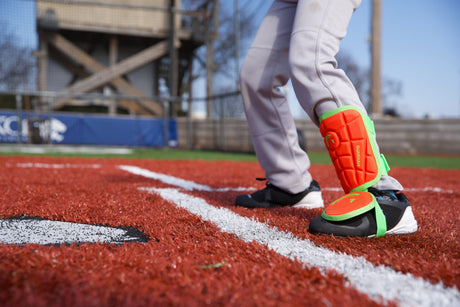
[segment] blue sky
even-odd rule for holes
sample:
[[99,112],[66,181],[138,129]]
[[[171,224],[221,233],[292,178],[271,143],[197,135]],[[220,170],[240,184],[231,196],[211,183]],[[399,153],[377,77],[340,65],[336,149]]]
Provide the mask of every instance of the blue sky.
[[[384,76],[401,81],[403,85],[403,93],[396,108],[406,117],[421,117],[428,115],[435,117],[460,117],[460,0],[382,0],[383,4],[382,53],[382,67]],[[30,0],[0,0],[0,23],[5,22],[20,38],[21,43],[36,47],[37,42],[34,23],[35,13],[35,3]],[[362,67],[369,67],[370,60],[369,45],[367,40],[370,30],[371,0],[363,0],[361,5],[352,18],[348,31],[347,37],[343,40],[341,48],[351,54]],[[296,107],[294,95],[289,95],[293,113],[297,116],[302,113]],[[260,13],[257,20],[261,20],[272,1],[264,1],[268,4],[260,6]],[[246,5],[248,1],[240,0],[240,5]]]
[[[382,73],[389,78],[401,81],[403,86],[402,97],[398,98],[398,105],[394,105],[404,117],[423,117],[427,115],[435,118],[442,117],[460,117],[460,0],[382,0]],[[342,41],[341,48],[352,55],[355,60],[363,67],[370,67],[370,51],[367,39],[370,33],[371,11],[371,0],[363,0],[361,5],[352,17],[345,39]],[[296,114],[302,113],[295,105],[291,104],[292,112]]]
[[[403,84],[403,95],[397,108],[404,114],[420,117],[426,114],[436,117],[460,117],[460,1],[456,0],[383,0],[382,31],[382,63],[383,75],[394,79],[401,80]],[[355,13],[350,24],[347,37],[342,41],[342,48],[355,55],[355,59],[360,59],[363,65],[369,66],[370,59],[369,46],[365,39],[370,30],[371,0],[363,0],[361,6]]]
[[[391,79],[400,80],[403,86],[402,97],[397,99],[398,105],[390,105],[397,108],[404,117],[423,117],[427,115],[434,117],[460,117],[460,0],[382,0],[382,75]],[[370,68],[370,47],[368,41],[371,19],[371,0],[362,0],[361,5],[352,17],[346,36],[341,45],[341,49],[352,55],[356,62],[364,68]],[[306,114],[301,110],[291,89],[288,96],[293,114],[298,118]],[[267,0],[260,15],[264,15],[272,2]],[[250,1],[238,0],[243,5]]]

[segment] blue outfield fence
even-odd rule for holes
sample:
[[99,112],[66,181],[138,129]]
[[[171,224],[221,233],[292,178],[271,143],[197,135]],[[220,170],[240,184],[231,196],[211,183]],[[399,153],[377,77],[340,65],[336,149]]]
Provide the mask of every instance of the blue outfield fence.
[[[18,136],[20,136],[20,143],[42,143],[86,145],[105,145],[155,147],[169,146],[174,147],[178,145],[177,124],[175,119],[168,119],[168,133],[165,133],[165,119],[114,117],[84,114],[79,115],[55,114],[50,118],[47,114],[40,114],[23,112],[19,113],[12,111],[0,111],[0,143],[19,143]],[[165,135],[168,135],[168,142],[165,142]]]

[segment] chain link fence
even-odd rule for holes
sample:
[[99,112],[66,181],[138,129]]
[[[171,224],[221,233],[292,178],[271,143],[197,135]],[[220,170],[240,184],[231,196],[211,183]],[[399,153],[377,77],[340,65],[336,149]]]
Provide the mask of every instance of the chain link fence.
[[[230,139],[230,150],[252,149],[239,145],[240,138],[232,136],[237,131],[243,129],[244,139],[248,140],[247,128],[242,109],[239,92],[228,93],[211,97],[193,98],[148,96],[150,97],[136,97],[124,95],[84,94],[74,94],[63,95],[57,92],[50,92],[0,91],[0,142],[7,143],[30,144],[59,144],[63,142],[65,131],[69,128],[58,118],[67,116],[86,117],[91,118],[95,117],[118,120],[145,120],[150,119],[163,124],[162,135],[164,142],[163,146],[176,147],[191,149],[211,149],[228,150],[227,140]],[[123,107],[122,102],[130,101],[134,103],[142,99],[146,99],[158,101],[164,111],[162,116],[150,116],[130,114]],[[53,109],[56,100],[70,98],[85,101],[84,107],[74,106],[78,112],[68,111],[57,111]],[[183,116],[169,116],[174,104],[184,112]],[[209,102],[212,107],[212,117],[207,117],[204,111],[205,107]],[[171,120],[175,122],[176,131],[171,132],[169,128]],[[175,138],[171,139],[170,133],[175,134]],[[116,109],[116,115],[109,110]],[[204,125],[206,133],[202,133]],[[193,110],[195,106],[199,110]]]
[[[239,93],[235,92],[203,98],[189,97],[193,86],[193,92],[201,92],[193,82],[193,52],[205,43],[209,10],[204,4],[188,11],[180,9],[182,1],[176,0],[174,9],[170,7],[170,0],[136,0],[128,2],[119,0],[98,1],[36,0],[5,0],[0,5],[0,143],[59,144],[63,136],[62,127],[56,119],[60,116],[90,117],[94,116],[123,119],[150,119],[163,122],[163,146],[178,146],[191,149],[200,147],[203,142],[194,138],[194,122],[209,120],[215,122],[212,127],[217,148],[223,149],[227,148],[225,136],[229,129],[226,125],[226,118],[244,118]],[[182,97],[171,97],[171,50],[176,50],[178,92],[186,92]],[[170,142],[170,120],[185,123],[185,137],[180,137],[181,143]],[[174,35],[181,41],[181,49],[172,46],[170,41],[171,27],[175,29]],[[180,87],[188,88],[180,91]]]

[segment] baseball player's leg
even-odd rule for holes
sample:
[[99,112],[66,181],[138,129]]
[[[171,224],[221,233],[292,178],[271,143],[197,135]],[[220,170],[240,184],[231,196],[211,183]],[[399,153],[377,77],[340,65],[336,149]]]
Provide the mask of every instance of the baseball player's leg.
[[319,125],[319,116],[338,107],[349,105],[356,106],[364,113],[366,112],[353,85],[343,70],[337,68],[337,63],[335,57],[338,52],[340,43],[346,33],[349,22],[353,13],[359,5],[360,0],[327,0],[323,1],[305,0],[299,0],[297,13],[294,21],[290,52],[290,64],[292,83],[299,102],[314,122]]
[[[319,124],[339,178],[346,193],[353,191],[365,191],[343,201],[334,202],[334,209],[339,205],[340,210],[332,210],[332,212],[341,212],[337,215],[324,213],[322,217],[314,219],[310,225],[311,232],[324,232],[339,235],[380,235],[398,228],[398,233],[414,232],[414,220],[407,199],[403,194],[395,194],[403,187],[394,179],[386,175],[386,165],[381,158],[375,138],[372,122],[368,117],[354,87],[343,71],[338,69],[335,58],[341,40],[345,35],[350,18],[361,1],[345,0],[328,0],[322,1],[300,0],[293,28],[290,56],[291,75],[296,94],[303,107],[315,123]],[[353,226],[357,217],[367,226],[357,227]],[[387,218],[378,218],[381,209]],[[399,221],[404,221],[404,225],[400,228]],[[348,200],[355,205],[348,205]],[[361,157],[366,160],[361,163]]]
[[[293,28],[290,52],[290,65],[292,82],[298,99],[304,109],[315,123],[319,125],[319,117],[326,113],[345,106],[354,106],[366,116],[366,112],[353,85],[343,70],[337,68],[336,56],[341,41],[345,35],[350,20],[353,13],[359,6],[361,0],[328,0],[319,2],[310,0],[300,0]],[[374,186],[380,189],[387,189],[402,190],[402,187],[398,181],[391,177],[384,175]],[[378,145],[375,141],[376,155],[380,156]]]
[[[240,86],[246,115],[254,147],[258,160],[265,172],[265,176],[272,186],[277,187],[281,192],[296,195],[292,200],[285,203],[283,194],[279,197],[273,196],[266,197],[267,191],[260,195],[244,195],[238,198],[235,204],[249,207],[270,206],[264,199],[271,198],[273,203],[281,202],[280,205],[295,205],[313,183],[312,177],[308,171],[310,164],[308,157],[298,144],[298,138],[295,125],[285,96],[279,87],[285,86],[289,79],[288,51],[293,21],[298,1],[275,1],[264,19],[250,48],[243,63],[240,74]],[[254,203],[254,197],[262,199],[263,204]],[[322,205],[322,201],[320,197],[316,201]]]
[[[347,27],[353,13],[360,4],[360,0],[332,0],[322,1],[319,5],[317,1],[306,0],[300,0],[296,18],[294,23],[290,54],[291,74],[293,84],[298,100],[314,122],[319,125],[319,117],[326,113],[345,106],[355,106],[364,116],[368,116],[353,85],[343,70],[337,68],[335,56],[338,52],[340,43],[346,33]],[[398,181],[391,177],[384,175],[374,185],[380,189],[391,189],[400,190],[403,188]],[[377,143],[373,141],[375,145],[376,155],[380,156]]]

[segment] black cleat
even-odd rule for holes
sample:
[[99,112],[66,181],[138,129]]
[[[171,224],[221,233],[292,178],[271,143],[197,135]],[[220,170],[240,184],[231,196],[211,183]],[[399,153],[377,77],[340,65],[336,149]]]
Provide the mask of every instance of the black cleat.
[[297,194],[291,194],[280,189],[269,183],[267,183],[266,188],[255,192],[252,194],[238,195],[235,201],[235,205],[250,208],[261,208],[284,207],[306,208],[307,209],[319,208],[324,206],[319,185],[315,180],[312,180],[310,186],[304,191]]
[[[387,229],[386,234],[407,234],[417,232],[417,222],[414,217],[410,204],[406,196],[402,193],[398,193],[395,191],[381,191],[374,188],[369,188],[368,192],[374,195],[385,216]],[[313,234],[317,234],[321,233],[344,237],[348,236],[371,237],[375,236],[377,231],[377,227],[375,215],[375,209],[372,210],[347,220],[338,222],[326,220],[320,216],[312,219],[309,226],[309,232]]]

